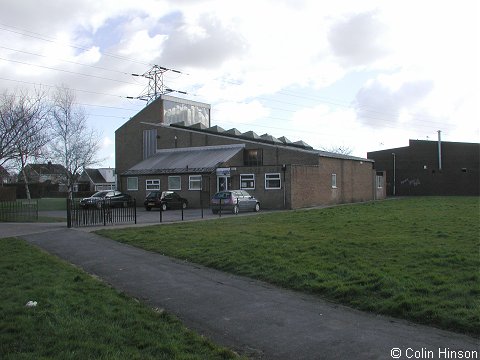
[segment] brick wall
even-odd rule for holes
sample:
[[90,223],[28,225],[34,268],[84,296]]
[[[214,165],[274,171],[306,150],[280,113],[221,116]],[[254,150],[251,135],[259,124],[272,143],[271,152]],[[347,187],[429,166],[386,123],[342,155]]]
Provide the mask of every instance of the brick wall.
[[[292,166],[291,175],[291,203],[292,208],[298,208],[340,203],[365,201],[374,199],[372,163],[359,161],[328,158],[320,158],[320,165],[316,166],[310,166],[298,165]],[[336,174],[336,187],[332,187],[332,174]]]

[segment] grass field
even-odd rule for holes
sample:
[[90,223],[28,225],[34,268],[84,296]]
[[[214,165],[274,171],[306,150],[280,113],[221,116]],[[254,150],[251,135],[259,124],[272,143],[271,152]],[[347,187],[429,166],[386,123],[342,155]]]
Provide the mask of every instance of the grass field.
[[39,211],[43,211],[66,210],[66,198],[40,198],[42,199],[38,199],[38,201]]
[[[0,337],[0,359],[173,359],[230,359],[236,357],[231,351],[219,347],[183,327],[181,323],[173,317],[161,311],[154,311],[132,299],[119,293],[81,271],[17,239],[5,238],[0,240]],[[24,306],[30,300],[38,302],[37,306],[31,308]]]
[[388,315],[459,332],[480,335],[480,312],[479,199],[470,197],[432,197],[428,198],[408,198],[320,209],[265,214],[252,217],[239,217],[208,221],[116,230],[102,230],[97,233],[116,240],[153,251],[226,271],[259,279],[288,288],[316,294],[327,299],[363,310]]

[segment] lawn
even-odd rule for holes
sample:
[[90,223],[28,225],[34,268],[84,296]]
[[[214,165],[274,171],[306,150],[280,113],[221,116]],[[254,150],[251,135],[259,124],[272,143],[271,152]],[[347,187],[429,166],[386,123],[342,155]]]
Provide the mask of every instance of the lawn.
[[259,279],[288,288],[316,294],[326,299],[371,312],[388,315],[476,336],[480,335],[480,312],[479,199],[475,197],[426,197],[399,199],[318,209],[265,214],[252,217],[233,217],[217,220],[114,230],[102,230],[97,233],[116,240],[170,256],[198,263],[221,270]]
[[[12,238],[0,239],[0,294],[0,359],[200,359],[226,359],[235,358],[235,354],[228,350],[217,346],[188,330],[172,316],[160,310],[155,311],[118,292],[83,272],[55,258],[20,240]],[[27,301],[37,301],[37,307],[25,307]]]
[[39,212],[40,211],[46,211],[65,210],[66,212],[66,198],[40,198],[42,199],[38,199]]

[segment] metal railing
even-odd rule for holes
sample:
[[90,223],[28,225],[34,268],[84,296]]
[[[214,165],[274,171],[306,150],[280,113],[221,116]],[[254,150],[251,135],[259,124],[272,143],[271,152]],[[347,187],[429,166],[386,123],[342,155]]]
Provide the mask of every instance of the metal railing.
[[19,200],[17,201],[0,202],[0,222],[30,222],[38,220],[38,200]]
[[69,228],[74,227],[99,226],[105,226],[109,224],[130,223],[137,223],[136,203],[135,199],[117,204],[104,200],[97,203],[93,206],[81,206],[78,202],[67,199],[67,225]]

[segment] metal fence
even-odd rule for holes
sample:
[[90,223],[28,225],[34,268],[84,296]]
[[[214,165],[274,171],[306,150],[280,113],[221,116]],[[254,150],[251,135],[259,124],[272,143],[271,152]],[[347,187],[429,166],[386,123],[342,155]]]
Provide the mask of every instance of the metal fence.
[[135,199],[128,202],[123,202],[120,204],[112,204],[107,201],[101,201],[95,204],[95,206],[81,206],[78,202],[67,199],[67,225],[69,228],[74,227],[101,226],[105,226],[110,224],[129,223],[137,223],[136,203]]
[[38,220],[38,200],[19,200],[17,201],[10,201],[0,202],[0,222],[29,222]]

